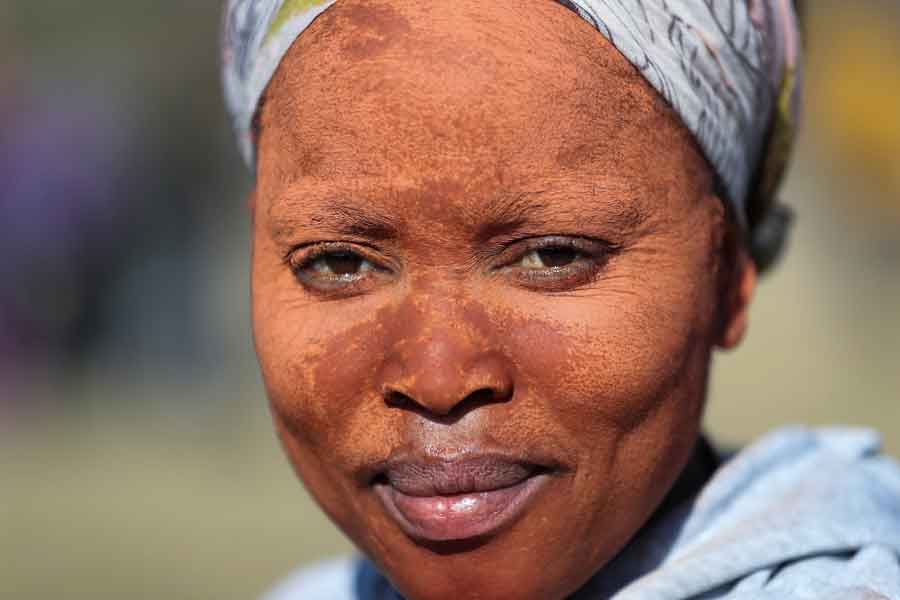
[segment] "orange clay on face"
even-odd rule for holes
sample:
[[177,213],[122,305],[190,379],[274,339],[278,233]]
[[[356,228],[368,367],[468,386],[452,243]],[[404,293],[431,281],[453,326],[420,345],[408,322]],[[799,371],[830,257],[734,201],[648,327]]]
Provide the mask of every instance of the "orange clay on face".
[[[616,554],[652,514],[684,465],[699,431],[711,350],[720,334],[720,289],[716,260],[723,209],[712,193],[710,169],[673,113],[623,57],[596,30],[555,2],[530,0],[527,12],[514,3],[343,0],[321,16],[291,49],[269,87],[261,115],[252,270],[253,318],[256,347],[277,430],[298,474],[325,511],[410,600],[485,599],[559,600],[572,593]],[[458,544],[424,543],[407,534],[360,473],[399,452],[448,457],[487,448],[552,460],[556,470],[518,518],[487,537]],[[324,248],[340,250],[316,259]]]

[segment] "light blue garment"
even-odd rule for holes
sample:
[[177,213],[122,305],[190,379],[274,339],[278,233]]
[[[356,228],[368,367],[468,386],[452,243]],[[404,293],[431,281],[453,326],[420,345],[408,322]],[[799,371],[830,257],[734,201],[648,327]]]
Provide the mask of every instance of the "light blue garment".
[[[784,428],[769,434],[721,466],[696,496],[657,516],[616,559],[604,568],[573,600],[712,600],[900,600],[900,464],[879,453],[879,436],[871,430],[843,428]],[[348,559],[302,570],[263,600],[394,600],[399,598],[367,561]]]

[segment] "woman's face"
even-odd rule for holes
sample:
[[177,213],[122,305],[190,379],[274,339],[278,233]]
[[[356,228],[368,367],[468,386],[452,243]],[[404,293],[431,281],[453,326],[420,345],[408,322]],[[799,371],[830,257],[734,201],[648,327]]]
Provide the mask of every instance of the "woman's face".
[[253,247],[253,315],[256,346],[277,429],[293,466],[326,512],[410,599],[559,599],[572,592],[616,554],[651,514],[680,472],[697,436],[712,345],[735,338],[744,308],[722,300],[722,203],[712,195],[709,169],[675,116],[621,55],[585,22],[556,3],[532,0],[525,15],[518,3],[344,0],[320,17],[293,47],[270,86],[262,112]]

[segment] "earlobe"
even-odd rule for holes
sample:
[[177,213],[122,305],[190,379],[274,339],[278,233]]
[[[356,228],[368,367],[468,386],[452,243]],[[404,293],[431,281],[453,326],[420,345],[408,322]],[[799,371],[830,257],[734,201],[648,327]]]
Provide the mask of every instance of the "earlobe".
[[748,325],[749,308],[756,285],[757,279],[757,269],[752,259],[744,249],[738,253],[737,263],[730,284],[726,300],[726,313],[718,344],[722,349],[732,349],[739,345],[745,335]]

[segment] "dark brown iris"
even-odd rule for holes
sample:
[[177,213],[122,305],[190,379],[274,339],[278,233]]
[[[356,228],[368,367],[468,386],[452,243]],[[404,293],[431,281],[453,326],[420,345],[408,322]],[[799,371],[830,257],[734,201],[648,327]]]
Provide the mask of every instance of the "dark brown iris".
[[558,268],[567,266],[576,260],[577,256],[577,250],[567,247],[549,247],[537,251],[543,265],[548,268]]
[[323,258],[330,271],[336,275],[340,276],[355,275],[360,271],[363,260],[359,255],[348,252],[342,252],[338,253],[331,253]]

